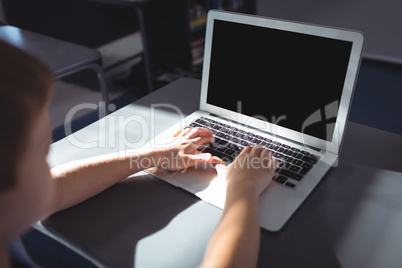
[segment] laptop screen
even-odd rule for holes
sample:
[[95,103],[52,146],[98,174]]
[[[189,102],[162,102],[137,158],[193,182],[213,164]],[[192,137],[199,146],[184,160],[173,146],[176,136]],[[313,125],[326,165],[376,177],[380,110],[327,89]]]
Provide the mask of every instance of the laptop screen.
[[323,140],[331,141],[335,124],[352,47],[352,42],[305,34],[225,21],[214,19],[208,86],[207,103],[267,121]]

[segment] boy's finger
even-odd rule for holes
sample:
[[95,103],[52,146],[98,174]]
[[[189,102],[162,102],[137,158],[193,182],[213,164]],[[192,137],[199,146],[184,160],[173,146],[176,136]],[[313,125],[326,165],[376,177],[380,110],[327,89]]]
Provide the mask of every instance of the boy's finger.
[[209,129],[205,128],[195,128],[189,133],[188,134],[188,138],[191,139],[192,139],[198,136],[212,136],[213,134]]
[[176,132],[173,136],[173,138],[175,138],[179,136],[182,131],[183,130],[180,130]]
[[211,136],[199,136],[201,137],[194,138],[192,141],[193,144],[200,146],[207,143],[212,143],[216,140]]
[[192,139],[198,136],[213,136],[213,134],[209,129],[205,128],[186,128],[176,132],[173,136],[173,138],[175,138],[179,136],[183,136],[181,137],[187,136],[188,139]]
[[272,153],[271,151],[267,149],[263,149],[263,151],[261,153],[260,157],[264,159],[268,159],[268,160],[272,159]]
[[187,128],[179,130],[173,135],[173,138],[175,138],[181,135],[182,137],[188,134],[192,129],[190,128]]
[[208,163],[211,161],[212,157],[213,156],[209,153],[202,153],[198,154],[189,154],[187,155],[190,160],[191,158],[191,165],[203,164]]
[[191,128],[187,128],[182,131],[182,135],[183,137],[187,135],[193,131],[195,130]]
[[252,147],[248,146],[246,146],[241,152],[239,155],[240,156],[250,153],[250,152],[252,149]]
[[250,154],[252,156],[256,157],[260,157],[261,154],[263,150],[263,147],[261,145],[257,144],[253,146],[251,151]]
[[269,163],[271,169],[275,169],[276,170],[279,166],[279,161],[276,159],[271,159]]
[[218,177],[225,177],[226,171],[227,173],[227,169],[228,167],[224,164],[219,164],[215,166],[215,167]]
[[214,156],[211,159],[211,164],[212,164],[216,167],[217,165],[226,167],[226,165],[224,161],[218,157]]
[[202,153],[198,154],[189,154],[188,156],[191,160],[190,166],[208,164],[212,164],[213,166],[220,165],[225,165],[225,163],[220,158],[213,156],[209,153]]

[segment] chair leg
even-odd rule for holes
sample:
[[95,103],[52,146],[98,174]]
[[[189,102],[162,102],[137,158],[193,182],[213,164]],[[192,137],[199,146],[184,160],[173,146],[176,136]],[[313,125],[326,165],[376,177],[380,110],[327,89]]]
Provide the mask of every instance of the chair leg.
[[153,91],[152,78],[150,67],[149,51],[147,41],[146,31],[145,26],[145,22],[143,14],[141,7],[136,6],[132,6],[136,12],[138,16],[140,26],[140,30],[143,44],[144,65],[145,70],[146,82],[149,94]]
[[103,103],[99,105],[104,107],[99,107],[100,114],[102,117],[108,114],[109,114],[109,102],[110,104],[109,94],[104,73],[102,69],[98,64],[92,63],[87,65],[86,65],[68,72],[63,73],[63,74],[55,77],[58,79],[77,73],[86,69],[91,69],[95,72],[96,72],[99,83],[102,98],[103,102]]
[[104,107],[99,107],[99,110],[104,112],[103,116],[109,114],[109,107],[110,101],[109,94],[108,90],[104,73],[102,69],[99,65],[95,64],[92,64],[88,65],[88,68],[93,69],[97,74],[98,79],[101,93],[102,94],[102,98],[104,103]]

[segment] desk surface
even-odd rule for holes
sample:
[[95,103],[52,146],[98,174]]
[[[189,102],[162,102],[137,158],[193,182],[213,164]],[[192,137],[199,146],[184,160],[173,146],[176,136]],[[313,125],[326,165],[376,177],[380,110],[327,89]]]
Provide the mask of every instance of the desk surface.
[[[402,243],[402,169],[401,163],[402,136],[349,122],[339,166],[330,171],[281,231],[274,233],[262,230],[259,260],[259,267],[402,267],[402,257],[400,250]],[[221,211],[184,191],[143,173],[139,173],[81,204],[56,214],[43,221],[38,228],[85,254],[99,265],[118,267],[194,267],[201,263],[206,245],[220,218]],[[200,81],[192,79],[181,79],[123,108],[74,134],[74,139],[64,139],[52,145],[48,163],[53,166],[77,159],[117,151],[129,144],[141,147],[151,138],[181,119],[181,113],[185,116],[198,108]],[[116,122],[120,122],[117,128],[112,127]]]
[[0,26],[0,39],[12,44],[20,49],[29,53],[38,58],[49,66],[55,76],[57,77],[85,65],[98,62],[101,57],[99,52],[95,49],[93,49],[65,41],[60,40],[47,36],[11,26],[7,25],[3,26]]

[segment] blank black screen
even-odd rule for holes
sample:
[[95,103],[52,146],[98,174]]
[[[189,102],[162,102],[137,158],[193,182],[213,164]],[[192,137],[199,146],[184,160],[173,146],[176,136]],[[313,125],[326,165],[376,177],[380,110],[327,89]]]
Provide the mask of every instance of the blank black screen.
[[[240,103],[242,113],[249,116],[264,118],[268,121],[296,131],[302,131],[306,134],[325,140],[332,140],[332,132],[327,134],[327,127],[335,122],[336,118],[326,118],[325,111],[325,106],[335,102],[339,105],[352,46],[351,42],[268,28],[223,21],[215,20],[214,25],[207,99],[207,103],[237,112]],[[320,111],[322,120],[310,125],[302,130],[303,122],[316,111]],[[283,118],[278,123],[278,118]]]

